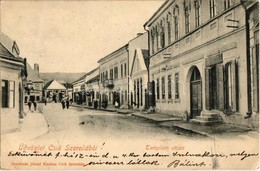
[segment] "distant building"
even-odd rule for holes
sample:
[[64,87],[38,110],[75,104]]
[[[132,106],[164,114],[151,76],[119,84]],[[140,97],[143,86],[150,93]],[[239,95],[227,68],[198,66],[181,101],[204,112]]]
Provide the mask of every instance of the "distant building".
[[128,85],[129,81],[128,79],[129,73],[129,69],[128,48],[128,44],[126,44],[98,61],[99,65],[100,79],[99,81],[101,97],[101,103],[108,103],[108,106],[115,106],[117,103],[119,108],[120,107],[128,108]]
[[94,104],[94,100],[100,101],[99,100],[100,96],[99,89],[99,69],[98,67],[96,68],[88,73],[88,74],[85,81],[86,87],[86,104],[89,106],[93,106]]
[[59,102],[64,98],[67,96],[67,88],[62,84],[55,80],[52,80],[48,82],[44,85],[43,89],[45,97],[46,98],[48,102]]
[[[218,1],[216,0],[179,0],[181,1],[168,0],[157,10],[145,24],[144,27],[148,30],[149,40],[150,65],[149,69],[151,85],[151,91],[154,97],[152,106],[154,106],[158,112],[172,114],[182,116],[186,113],[188,118],[196,122],[204,123],[224,121],[230,123],[245,125],[250,124],[250,120],[246,120],[252,109],[251,105],[250,88],[258,90],[258,83],[251,83],[250,78],[250,52],[250,48],[247,40],[249,28],[247,24],[248,20],[246,15],[246,10],[253,1],[231,0]],[[252,41],[258,39],[258,29],[259,17],[253,17],[256,23],[250,25],[256,27],[255,32],[250,30]],[[251,59],[254,65],[251,69],[252,73],[252,79],[259,77],[258,71],[254,69],[257,64],[258,56],[253,55]],[[258,43],[251,43],[253,49]],[[251,13],[257,15],[258,9]],[[257,95],[253,100],[257,101]],[[252,53],[257,53],[255,49]]]
[[27,62],[27,75],[28,73],[27,80],[27,86],[29,83],[30,87],[26,87],[26,89],[24,93],[24,103],[26,103],[27,105],[28,101],[34,102],[32,101],[40,102],[42,101],[42,97],[44,82],[40,77],[39,79],[39,66],[38,64],[34,64],[34,70]]
[[96,68],[85,74],[77,80],[73,82],[72,81],[73,89],[73,102],[77,104],[81,104],[85,105],[92,106],[94,100],[98,100],[98,102],[100,97],[99,92],[99,83],[98,85],[99,77],[98,79],[99,73],[99,68]]
[[24,63],[24,59],[19,56],[19,49],[15,41],[11,40],[8,36],[1,32],[0,37],[0,66],[1,85],[2,89],[0,98],[1,104],[0,112],[1,118],[1,133],[4,133],[17,130],[19,129],[19,118],[23,117],[22,113],[23,107],[23,97],[22,92],[23,89],[22,84],[22,80],[26,75]]

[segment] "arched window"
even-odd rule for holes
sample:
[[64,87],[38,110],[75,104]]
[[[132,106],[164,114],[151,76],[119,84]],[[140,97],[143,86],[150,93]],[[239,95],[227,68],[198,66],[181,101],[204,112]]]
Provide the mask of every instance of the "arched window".
[[179,7],[176,5],[174,8],[173,12],[174,16],[174,27],[175,31],[174,29],[175,40],[178,40],[179,36]]
[[190,17],[189,8],[187,7],[186,6],[184,10],[185,14],[185,32],[186,34],[190,32]]
[[170,12],[167,16],[167,24],[168,38],[168,44],[171,44],[171,17],[172,19],[171,14]]
[[161,28],[160,30],[160,25],[157,25],[156,30],[156,41],[157,47],[157,51],[161,49],[161,45],[160,32]]
[[201,5],[199,0],[195,0],[194,2],[195,12],[195,27],[198,27],[200,25],[201,21]]
[[165,26],[164,28],[165,24],[164,25],[165,21],[164,19],[160,21],[162,22],[160,24],[161,30],[160,34],[161,42],[161,48],[164,48],[165,46]]
[[152,48],[152,54],[156,53],[155,52],[154,50],[155,44],[155,31],[154,27],[151,31],[151,40],[152,46],[151,44]]

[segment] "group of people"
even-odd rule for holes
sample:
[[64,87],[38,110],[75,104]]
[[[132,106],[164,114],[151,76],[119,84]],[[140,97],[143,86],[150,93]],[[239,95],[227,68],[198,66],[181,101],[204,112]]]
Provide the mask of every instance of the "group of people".
[[65,109],[65,106],[68,110],[69,108],[70,102],[68,97],[67,99],[63,99],[61,100],[62,108],[63,109]]
[[32,103],[34,107],[34,111],[36,111],[37,107],[37,102],[35,101],[31,102],[33,101],[29,101],[28,103],[29,111],[33,111],[31,109]]

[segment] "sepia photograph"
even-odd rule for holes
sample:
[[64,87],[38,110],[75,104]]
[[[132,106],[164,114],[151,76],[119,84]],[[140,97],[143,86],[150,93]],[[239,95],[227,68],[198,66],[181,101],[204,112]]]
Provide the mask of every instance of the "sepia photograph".
[[253,0],[83,0],[0,0],[0,82],[2,89],[0,97],[0,128],[1,132],[0,145],[0,170],[245,170],[259,170],[259,0]]

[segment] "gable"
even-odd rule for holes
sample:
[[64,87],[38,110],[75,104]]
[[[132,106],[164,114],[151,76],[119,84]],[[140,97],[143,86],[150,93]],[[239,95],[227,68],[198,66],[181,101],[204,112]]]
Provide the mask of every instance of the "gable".
[[143,54],[142,49],[137,49],[136,48],[134,57],[131,70],[131,74],[129,75],[132,75],[139,72],[143,71],[147,71],[147,68],[145,63]]
[[59,81],[53,80],[49,86],[48,85],[47,90],[66,90],[66,87],[58,82]]

